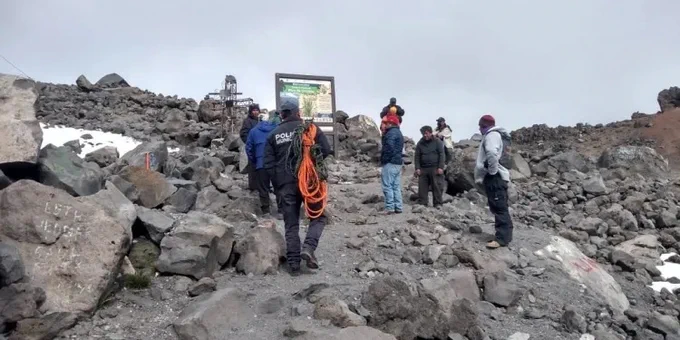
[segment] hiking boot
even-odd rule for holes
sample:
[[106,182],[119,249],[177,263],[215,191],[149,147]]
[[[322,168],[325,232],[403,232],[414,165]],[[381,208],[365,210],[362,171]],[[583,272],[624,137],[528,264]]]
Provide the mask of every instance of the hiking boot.
[[287,272],[288,272],[290,276],[295,277],[300,276],[302,272],[301,273],[301,268],[299,264],[295,265],[291,265],[289,264],[287,268]]
[[402,210],[395,210],[394,212],[395,214],[399,214],[403,213]]
[[301,258],[306,261],[307,267],[313,269],[318,269],[319,267],[317,260],[314,255],[313,251],[311,251],[306,249],[301,252]]
[[502,247],[502,245],[496,241],[492,241],[487,243],[486,247],[490,249],[496,249]]

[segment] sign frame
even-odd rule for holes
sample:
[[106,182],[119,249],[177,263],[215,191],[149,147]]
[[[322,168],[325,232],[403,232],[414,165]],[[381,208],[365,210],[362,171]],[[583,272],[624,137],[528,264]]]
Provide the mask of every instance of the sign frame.
[[337,110],[336,103],[335,80],[333,76],[305,75],[307,74],[279,73],[275,73],[275,102],[277,110],[280,110],[282,102],[281,94],[283,89],[283,80],[288,79],[294,81],[298,80],[303,83],[312,82],[329,82],[330,84],[331,108],[332,112],[331,114],[332,122],[324,121],[316,121],[312,117],[312,122],[319,126],[326,136],[329,137],[329,141],[331,145],[331,149],[336,152],[338,143],[338,135],[335,128],[336,118],[335,114]]

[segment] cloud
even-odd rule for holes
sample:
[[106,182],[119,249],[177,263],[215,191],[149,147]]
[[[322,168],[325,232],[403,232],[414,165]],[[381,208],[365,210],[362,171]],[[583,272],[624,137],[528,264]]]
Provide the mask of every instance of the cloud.
[[[42,81],[71,83],[82,73],[93,81],[110,72],[118,72],[132,84],[158,92],[200,99],[218,87],[226,74],[236,75],[240,91],[269,108],[274,104],[274,76],[275,72],[316,74],[335,76],[338,108],[352,114],[364,113],[375,118],[391,96],[395,96],[406,111],[403,129],[408,136],[417,137],[420,125],[433,124],[438,116],[446,117],[457,139],[469,137],[475,130],[478,117],[490,111],[500,125],[513,129],[536,123],[571,125],[581,122],[601,123],[628,118],[633,111],[656,112],[656,93],[680,81],[680,46],[675,42],[680,22],[673,16],[680,11],[680,2],[669,0],[641,1],[637,0],[509,1],[421,1],[389,0],[328,2],[295,0],[283,1],[263,0],[239,3],[224,1],[171,2],[154,0],[138,1],[120,0],[115,2],[26,0],[10,2],[0,18],[0,52],[32,77]],[[0,61],[0,72],[18,73],[12,67]]]

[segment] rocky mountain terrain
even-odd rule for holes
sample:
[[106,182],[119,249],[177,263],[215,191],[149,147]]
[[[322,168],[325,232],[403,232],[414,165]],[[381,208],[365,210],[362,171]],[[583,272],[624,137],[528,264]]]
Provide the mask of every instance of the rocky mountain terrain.
[[[231,127],[240,125],[238,113],[227,120],[225,132],[212,102],[157,95],[130,86],[123,78],[112,73],[94,84],[81,76],[74,85],[42,84],[4,74],[0,80],[0,188],[0,338],[17,339],[460,339],[480,340],[573,339],[680,339],[680,303],[677,290],[651,290],[651,283],[680,284],[680,278],[662,276],[660,255],[680,251],[679,183],[674,176],[673,137],[663,129],[680,120],[676,89],[659,93],[661,114],[633,116],[632,120],[604,126],[581,125],[568,128],[531,127],[512,132],[515,143],[511,212],[515,223],[514,242],[507,248],[490,251],[483,246],[493,233],[493,218],[486,207],[486,199],[471,183],[472,164],[478,143],[475,138],[457,143],[454,160],[447,167],[448,194],[442,210],[407,204],[402,215],[383,215],[377,160],[381,135],[371,118],[337,112],[340,146],[331,160],[329,220],[317,253],[322,269],[291,278],[280,263],[285,253],[281,222],[261,213],[256,195],[245,189],[243,146]],[[42,147],[41,123],[119,132],[145,142],[123,156],[110,146],[79,158],[80,141]],[[403,177],[405,202],[411,202],[416,190],[412,166],[406,165]],[[412,158],[413,141],[408,141],[404,158]],[[680,263],[678,255],[666,258],[667,263]]]

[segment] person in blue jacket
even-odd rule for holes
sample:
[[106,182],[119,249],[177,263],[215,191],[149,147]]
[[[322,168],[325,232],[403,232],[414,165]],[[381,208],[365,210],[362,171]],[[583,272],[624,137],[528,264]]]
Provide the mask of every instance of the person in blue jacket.
[[[269,194],[272,182],[272,178],[264,167],[264,153],[266,142],[270,132],[274,130],[280,121],[280,119],[274,110],[269,116],[269,120],[265,120],[266,115],[260,115],[260,121],[249,131],[246,143],[246,153],[250,162],[255,166],[256,187],[260,198],[261,209],[264,214],[270,214],[270,201]],[[278,212],[280,212],[280,201],[278,193],[275,192],[277,199]]]

